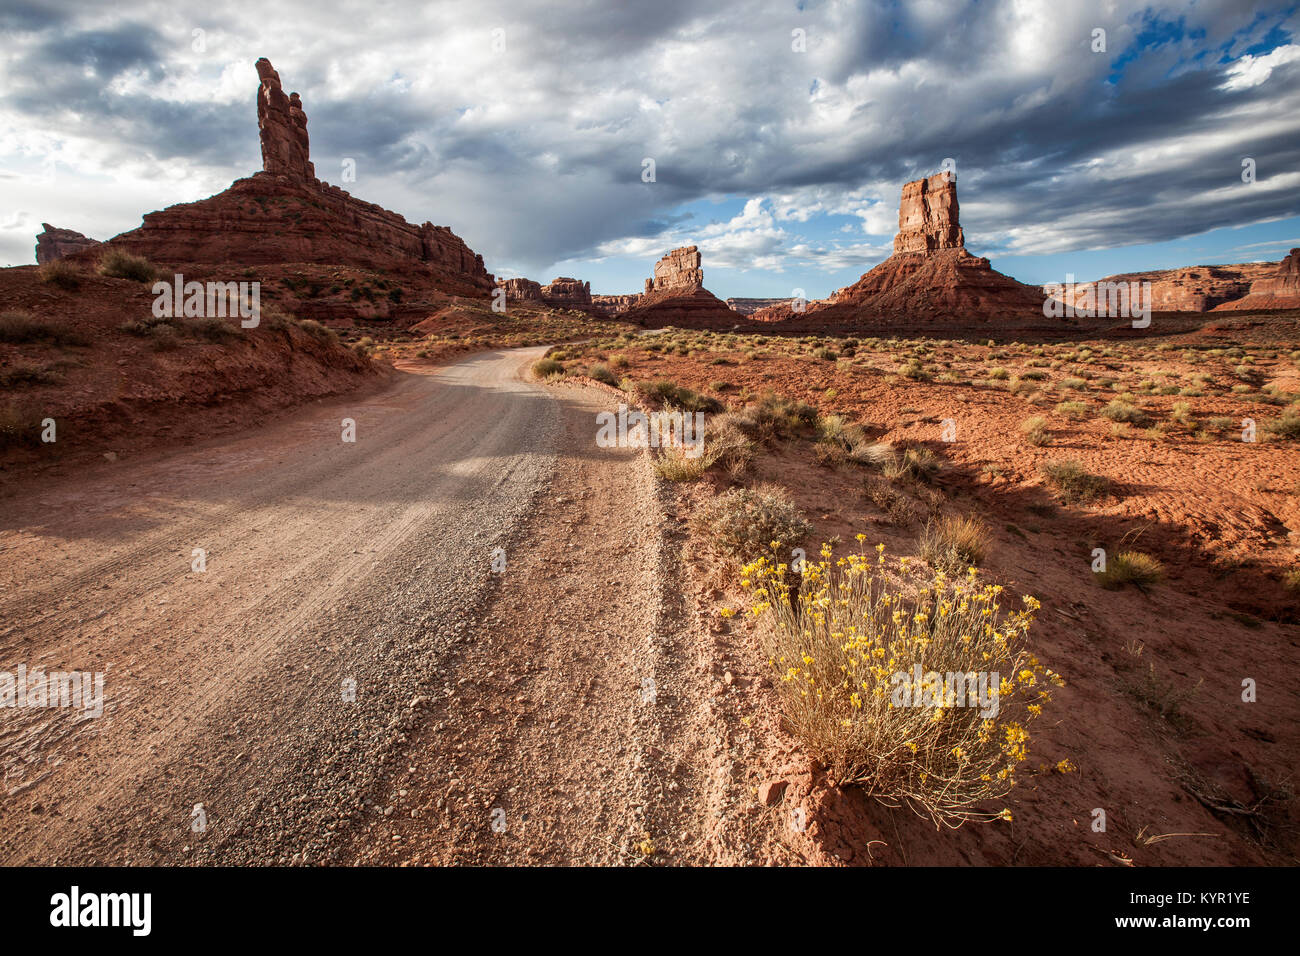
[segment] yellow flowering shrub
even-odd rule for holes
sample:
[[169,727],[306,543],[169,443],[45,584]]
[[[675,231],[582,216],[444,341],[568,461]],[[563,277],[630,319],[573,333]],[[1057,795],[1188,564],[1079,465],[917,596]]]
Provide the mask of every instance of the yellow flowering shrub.
[[807,560],[800,576],[776,560],[777,550],[742,567],[742,584],[753,595],[750,607],[769,658],[787,726],[838,785],[860,785],[870,795],[891,806],[906,805],[940,823],[956,826],[967,820],[1010,819],[1009,811],[987,812],[975,808],[1005,796],[1015,783],[1015,768],[1028,757],[1029,728],[1062,680],[1039,662],[1024,645],[1038,601],[1026,595],[1022,609],[1003,613],[1001,585],[980,583],[975,567],[955,579],[941,571],[928,579],[917,579],[907,557],[887,564],[882,544],[873,555],[858,553],[836,558],[830,545],[822,545],[819,561]]

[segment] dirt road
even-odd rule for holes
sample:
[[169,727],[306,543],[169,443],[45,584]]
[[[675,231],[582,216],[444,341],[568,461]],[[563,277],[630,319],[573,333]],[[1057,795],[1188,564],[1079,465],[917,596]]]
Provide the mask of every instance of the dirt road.
[[[663,585],[675,557],[658,491],[643,455],[595,447],[593,412],[611,401],[597,393],[525,382],[522,371],[541,349],[479,355],[446,368],[417,370],[370,398],[322,402],[246,434],[100,466],[87,473],[24,487],[4,498],[0,542],[0,671],[73,670],[105,674],[103,715],[94,718],[67,708],[0,708],[0,863],[20,863],[637,862],[646,834],[656,834],[659,858],[712,859],[737,840],[708,835],[720,815],[707,810],[727,786],[715,756],[726,752],[707,707],[707,681],[683,618],[679,588]],[[343,441],[344,418],[355,421],[355,442]],[[491,569],[495,548],[504,549],[505,571]]]

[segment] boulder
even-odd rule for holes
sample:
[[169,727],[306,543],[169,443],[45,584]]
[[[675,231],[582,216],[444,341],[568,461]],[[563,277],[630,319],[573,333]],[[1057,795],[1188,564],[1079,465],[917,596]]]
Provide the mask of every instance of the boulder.
[[42,223],[43,232],[36,236],[35,254],[37,263],[41,265],[57,260],[66,256],[102,244],[98,241],[73,230],[54,227],[47,223]]

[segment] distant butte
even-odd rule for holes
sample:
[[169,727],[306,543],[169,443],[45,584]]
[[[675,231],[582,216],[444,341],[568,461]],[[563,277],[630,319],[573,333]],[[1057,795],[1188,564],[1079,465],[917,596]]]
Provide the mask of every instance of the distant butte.
[[418,226],[377,205],[360,200],[317,178],[310,156],[306,116],[298,93],[284,94],[279,76],[268,60],[258,59],[257,115],[264,169],[205,200],[175,205],[143,216],[143,226],[109,239],[107,244],[145,257],[158,264],[247,266],[289,263],[315,263],[394,271],[430,279],[433,287],[450,294],[486,296],[495,285],[481,258],[447,227],[426,222]]

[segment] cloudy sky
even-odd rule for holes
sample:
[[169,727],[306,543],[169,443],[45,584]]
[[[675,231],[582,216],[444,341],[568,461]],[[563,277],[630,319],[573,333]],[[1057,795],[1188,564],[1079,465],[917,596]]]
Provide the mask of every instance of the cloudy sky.
[[[0,0],[0,264],[30,264],[42,220],[102,239],[138,225],[143,212],[205,197],[260,168],[253,61],[266,55],[305,103],[317,176],[417,221],[449,225],[500,275],[585,277],[596,292],[639,291],[655,260],[673,246],[699,244],[709,288],[724,296],[821,296],[851,282],[890,253],[901,183],[955,164],[967,247],[1023,281],[1044,282],[1198,263],[1275,260],[1300,243],[1300,0],[1277,4],[1222,0],[1156,4],[1057,0],[834,2],[550,0],[534,3],[287,0],[87,3],[58,0]],[[355,160],[356,182],[342,182],[343,160]]]

